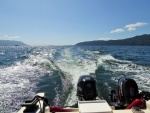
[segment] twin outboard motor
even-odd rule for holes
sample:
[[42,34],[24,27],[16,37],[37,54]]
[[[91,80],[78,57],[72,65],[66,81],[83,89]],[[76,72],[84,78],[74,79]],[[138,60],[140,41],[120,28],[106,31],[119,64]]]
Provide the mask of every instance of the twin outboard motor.
[[82,77],[81,75],[78,81],[77,88],[77,95],[79,100],[82,101],[91,100],[95,100],[97,96],[96,83],[95,79],[91,76],[89,75],[83,75]]

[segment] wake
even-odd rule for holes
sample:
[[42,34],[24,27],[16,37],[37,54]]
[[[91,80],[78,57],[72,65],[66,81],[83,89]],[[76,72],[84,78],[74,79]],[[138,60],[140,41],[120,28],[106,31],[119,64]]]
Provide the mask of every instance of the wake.
[[[55,61],[56,65],[64,72],[68,73],[71,77],[72,75],[72,83],[73,87],[70,94],[69,95],[66,101],[65,107],[66,106],[70,106],[76,103],[77,101],[76,94],[78,78],[82,75],[89,75],[91,73],[95,73],[95,69],[97,68],[97,64],[96,60],[91,60],[91,58],[88,59],[84,57],[79,55],[75,55],[77,51],[72,51],[71,48],[68,48],[63,50],[61,55],[62,59],[57,61]],[[84,52],[84,56],[85,54],[88,55],[90,57],[91,52]]]

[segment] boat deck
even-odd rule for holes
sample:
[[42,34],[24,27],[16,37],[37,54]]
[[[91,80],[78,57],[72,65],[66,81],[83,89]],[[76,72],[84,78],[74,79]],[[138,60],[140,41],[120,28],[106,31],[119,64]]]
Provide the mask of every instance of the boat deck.
[[[139,112],[134,112],[130,109],[116,110],[114,110],[113,106],[111,112],[106,111],[106,112],[105,111],[101,112],[96,111],[98,112],[94,112],[93,113],[150,113],[150,100],[146,102],[147,108],[145,109],[141,109],[141,111]],[[70,112],[62,112],[65,113],[83,113],[81,112],[80,112],[78,108],[72,108],[72,111]],[[48,111],[50,110],[46,110],[45,113],[52,113]],[[82,112],[85,113],[92,113],[92,112]],[[54,112],[57,113],[62,113],[60,112]],[[91,108],[87,108],[85,109],[89,109]],[[96,107],[95,109],[97,109]]]
[[[109,106],[107,102],[104,100],[101,100],[97,101],[79,101],[78,106],[79,104],[79,108],[66,108],[64,109],[68,109],[72,112],[56,112],[54,113],[150,113],[150,100],[148,101],[146,101],[146,109],[141,109],[141,111],[139,112],[139,111],[137,112],[133,111],[130,109],[115,110],[113,106]],[[20,113],[30,113],[28,112],[23,112],[25,109],[25,107],[23,107],[17,112]],[[36,112],[29,112],[32,113],[41,113],[41,110],[43,111],[43,109],[38,109]],[[41,103],[40,106],[38,102],[37,105],[38,105],[42,108],[43,106],[43,101],[39,102]],[[52,113],[48,110],[50,109],[44,109],[46,111],[43,113]],[[37,95],[44,96],[44,93],[40,93]]]

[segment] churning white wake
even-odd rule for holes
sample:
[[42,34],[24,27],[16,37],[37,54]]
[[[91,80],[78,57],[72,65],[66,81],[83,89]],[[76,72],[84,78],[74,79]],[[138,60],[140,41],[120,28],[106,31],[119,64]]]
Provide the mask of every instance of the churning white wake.
[[69,96],[66,102],[66,107],[67,105],[69,106],[75,104],[77,101],[76,94],[78,78],[82,75],[89,75],[91,73],[95,73],[95,69],[97,68],[97,63],[96,59],[92,58],[90,58],[91,57],[93,57],[91,53],[91,52],[88,51],[84,53],[84,54],[88,56],[89,58],[87,58],[84,57],[79,55],[74,55],[74,53],[68,48],[69,49],[64,49],[64,50],[61,55],[63,59],[59,60],[60,61],[55,62],[60,69],[65,72],[72,76],[72,80],[73,88],[70,95]]

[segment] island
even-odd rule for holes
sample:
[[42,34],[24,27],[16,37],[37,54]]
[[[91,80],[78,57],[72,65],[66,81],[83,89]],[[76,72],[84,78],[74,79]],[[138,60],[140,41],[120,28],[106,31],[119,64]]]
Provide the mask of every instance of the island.
[[0,40],[0,46],[28,46],[28,45],[20,41],[8,40]]
[[104,41],[106,40],[100,40],[88,41],[77,43],[76,46],[150,46],[150,34],[143,34],[145,35],[141,35],[130,38],[123,39],[117,40],[110,40]]

